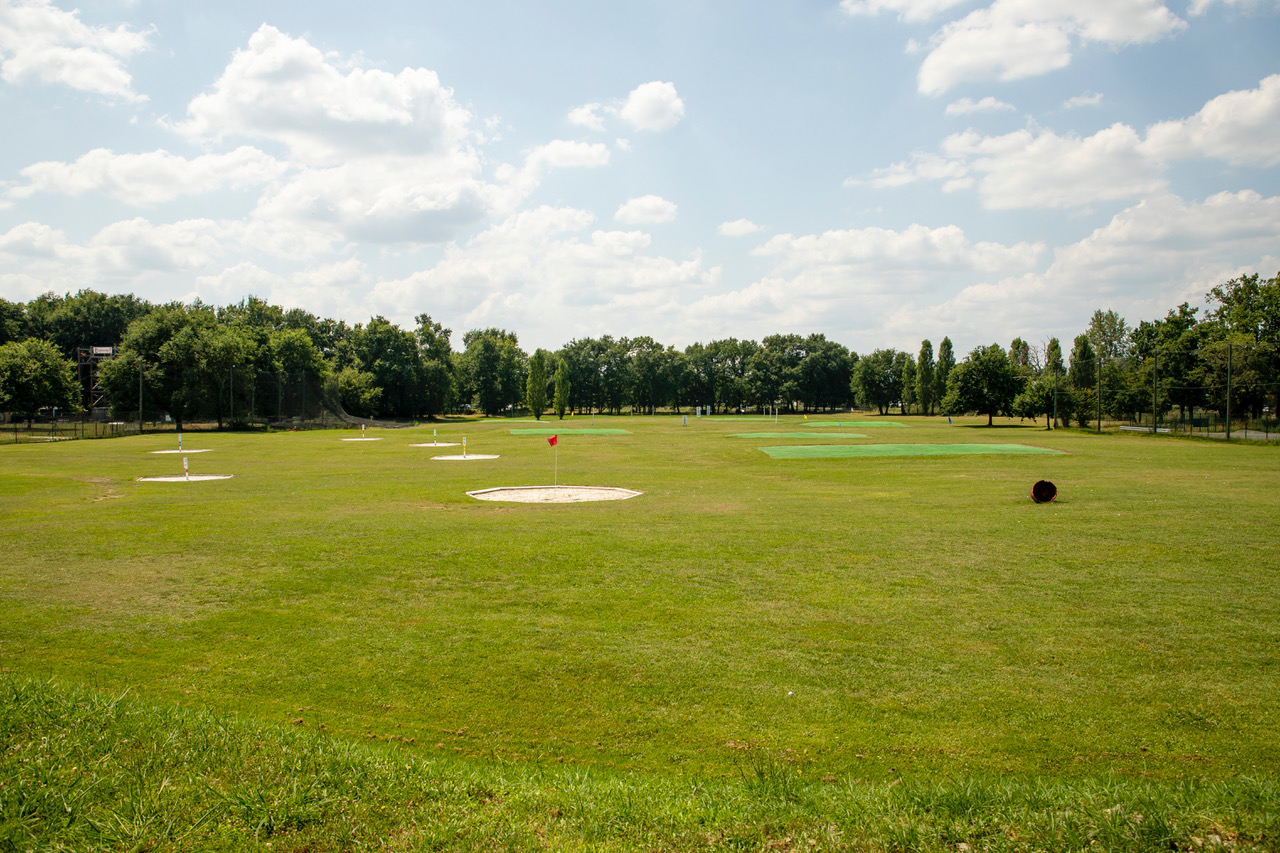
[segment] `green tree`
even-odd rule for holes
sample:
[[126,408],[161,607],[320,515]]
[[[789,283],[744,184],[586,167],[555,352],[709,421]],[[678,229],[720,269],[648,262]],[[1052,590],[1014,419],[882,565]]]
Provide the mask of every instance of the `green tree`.
[[935,393],[935,376],[936,368],[932,343],[926,339],[922,341],[917,361],[916,378],[916,397],[922,413],[926,415],[932,415],[936,400]]
[[79,410],[80,389],[76,380],[74,363],[62,356],[57,347],[50,342],[36,339],[29,339],[22,342],[8,342],[0,345],[0,410],[24,414],[29,426],[37,413],[44,408],[55,408],[67,413]]
[[430,316],[424,313],[414,317],[418,325],[415,334],[418,350],[423,385],[420,406],[422,414],[431,419],[451,409],[456,395],[456,381],[453,356],[450,340],[452,331],[445,328],[439,323],[433,322]]
[[1035,419],[1042,415],[1046,416],[1046,430],[1051,429],[1051,416],[1054,410],[1055,384],[1053,374],[1043,373],[1030,379],[1022,390],[1012,402],[1012,413],[1021,418]]
[[547,405],[547,387],[544,350],[538,349],[530,358],[526,387],[525,404],[536,420],[539,420]]
[[524,372],[528,357],[519,349],[517,334],[494,328],[469,331],[464,336],[465,349],[460,360],[475,400],[486,415],[495,416],[520,403],[524,395],[525,379]]
[[14,303],[0,297],[0,344],[25,340],[28,336],[26,332],[26,312],[23,303]]
[[994,414],[1012,414],[1013,402],[1022,389],[1022,378],[1004,349],[998,343],[985,347],[975,348],[963,363],[956,366],[949,376],[947,393],[942,404],[942,412],[947,415],[976,412],[988,415],[988,426],[992,426]]
[[902,414],[908,414],[916,404],[916,365],[910,354],[903,352],[898,352],[895,358],[895,367],[900,371],[900,384],[901,392],[899,401]]
[[948,337],[944,337],[939,346],[937,363],[935,371],[934,393],[933,398],[940,407],[947,390],[950,373],[956,364],[952,343]]
[[890,406],[901,398],[901,364],[895,365],[896,350],[891,349],[878,349],[860,359],[853,372],[852,388],[858,399],[863,405],[876,407],[881,415],[886,415]]
[[99,381],[108,392],[114,414],[121,417],[132,417],[139,412],[170,415],[180,432],[186,419],[200,413],[206,394],[200,376],[198,342],[204,331],[217,324],[216,316],[209,307],[197,303],[189,307],[177,302],[159,307],[131,323],[121,343],[117,357],[103,363],[100,368]]
[[1097,356],[1087,334],[1080,334],[1074,340],[1067,377],[1069,385],[1074,389],[1090,389],[1095,387],[1097,372]]
[[1090,343],[1097,354],[1105,359],[1121,358],[1127,354],[1130,329],[1123,317],[1113,310],[1104,311],[1098,308],[1091,318],[1087,333]]
[[1051,375],[1061,376],[1065,375],[1065,369],[1062,352],[1061,345],[1057,337],[1051,337],[1048,342],[1045,352],[1045,361],[1044,370]]
[[566,365],[563,359],[559,359],[554,377],[555,388],[554,393],[554,410],[558,419],[563,419],[569,409],[570,391],[570,382]]

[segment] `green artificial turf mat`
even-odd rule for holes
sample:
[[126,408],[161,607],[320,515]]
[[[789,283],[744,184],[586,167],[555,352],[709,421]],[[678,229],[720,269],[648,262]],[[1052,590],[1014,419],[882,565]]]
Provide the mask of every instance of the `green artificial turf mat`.
[[848,420],[850,421],[837,420],[839,421],[815,421],[803,423],[807,427],[857,427],[861,428],[874,427],[899,427],[904,428],[908,425],[899,422],[887,421]]
[[509,431],[513,435],[627,435],[631,434],[629,430],[604,428],[556,429],[517,428]]
[[[809,433],[797,432],[760,432],[756,433],[733,434],[727,437],[750,438],[767,438],[771,439],[784,438],[792,438],[811,439],[815,436]],[[827,438],[869,438],[864,434],[838,432],[840,433],[825,433],[820,437]]]
[[795,459],[951,455],[1002,454],[1016,455],[1031,454],[1058,454],[1063,451],[1018,444],[865,444],[861,445],[807,445],[764,447],[758,448],[774,459]]

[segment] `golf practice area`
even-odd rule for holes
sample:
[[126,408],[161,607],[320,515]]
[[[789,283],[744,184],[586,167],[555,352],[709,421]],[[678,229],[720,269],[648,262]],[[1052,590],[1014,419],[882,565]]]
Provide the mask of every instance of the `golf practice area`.
[[[527,421],[451,419],[409,428],[328,431],[187,434],[200,456],[160,455],[178,445],[174,433],[0,447],[0,733],[0,849],[561,849],[996,850],[1280,849],[1280,452],[1275,445],[1093,433],[1009,420],[856,416],[700,417],[691,415]],[[489,489],[582,486],[572,499],[502,497]],[[433,462],[432,442],[463,454],[478,464]],[[1038,480],[1056,485],[1056,500],[1037,504],[1030,490]],[[591,486],[626,499],[595,499]]]

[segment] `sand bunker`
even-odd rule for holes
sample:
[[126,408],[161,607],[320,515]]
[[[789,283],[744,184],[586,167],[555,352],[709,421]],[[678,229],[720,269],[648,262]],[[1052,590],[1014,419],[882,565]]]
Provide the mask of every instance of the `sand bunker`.
[[170,449],[166,450],[160,450],[148,451],[150,454],[192,454],[208,452],[212,452],[212,449],[195,449],[183,450]]
[[141,477],[136,480],[140,482],[190,482],[231,479],[233,475],[190,475],[189,477],[181,475],[174,476],[165,476]]
[[467,492],[468,495],[479,500],[530,503],[564,503],[621,500],[628,499],[644,493],[616,487],[570,486],[521,486],[519,487],[499,487]]
[[367,438],[344,438],[340,439],[341,441],[352,442],[356,442],[377,441],[384,440],[380,437],[369,437]]
[[449,447],[458,446],[458,443],[454,442],[434,442],[430,443],[417,443],[408,445],[411,447]]
[[459,454],[457,455],[452,455],[436,456],[432,457],[432,461],[460,461],[487,460],[499,458],[499,455],[471,454],[464,455]]

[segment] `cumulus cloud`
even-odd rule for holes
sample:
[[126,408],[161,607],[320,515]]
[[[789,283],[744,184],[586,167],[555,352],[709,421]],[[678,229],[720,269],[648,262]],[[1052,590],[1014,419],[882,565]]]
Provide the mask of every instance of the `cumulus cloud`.
[[287,146],[293,158],[317,166],[340,164],[351,156],[404,155],[449,158],[467,154],[467,145],[475,140],[471,113],[455,102],[451,90],[443,86],[435,72],[422,68],[406,68],[396,74],[376,69],[354,68],[346,72],[304,39],[293,38],[264,23],[250,38],[246,49],[237,50],[210,92],[199,95],[188,105],[188,119],[175,125],[177,130],[193,138],[218,140],[236,136],[272,140]]
[[149,47],[149,32],[139,32],[123,25],[112,28],[86,25],[80,20],[78,11],[66,12],[54,6],[47,0],[7,0],[0,4],[0,77],[11,84],[33,79],[48,83],[60,83],[82,91],[129,101],[145,101],[146,97],[134,91],[131,76],[123,64],[131,57]]
[[255,148],[243,146],[224,154],[208,154],[189,159],[161,150],[140,154],[118,154],[106,149],[94,149],[71,163],[52,161],[38,162],[19,171],[28,183],[10,190],[8,196],[15,199],[27,198],[41,191],[76,196],[95,191],[126,203],[146,206],[168,201],[177,197],[225,188],[242,189],[263,184],[279,177],[287,169],[287,165]]
[[1235,91],[1215,97],[1192,117],[1153,124],[1144,135],[1120,122],[1088,136],[1060,135],[1048,129],[1025,129],[998,136],[986,136],[971,130],[946,137],[937,152],[915,152],[906,160],[874,171],[869,178],[851,178],[846,185],[866,183],[883,189],[923,181],[944,181],[944,189],[953,190],[976,187],[984,205],[992,210],[1033,207],[1066,209],[1085,207],[1095,202],[1135,199],[1166,190],[1169,163],[1194,157],[1209,157],[1240,165],[1272,166],[1280,162],[1280,74],[1265,78],[1256,89]]
[[960,4],[966,0],[841,0],[841,9],[850,16],[865,15],[874,15],[887,12],[897,14],[899,20],[910,23],[917,23],[929,20],[944,11]]
[[732,237],[743,236],[757,232],[761,230],[760,226],[745,218],[742,218],[737,220],[724,222],[719,225],[718,232],[721,236],[730,236]]
[[1067,99],[1063,104],[1063,108],[1068,109],[1073,109],[1082,107],[1097,106],[1101,104],[1103,97],[1102,93],[1086,93]]
[[572,109],[567,115],[570,123],[597,131],[604,131],[606,127],[606,116],[620,118],[635,129],[655,132],[669,129],[679,122],[685,113],[684,104],[672,82],[653,81],[639,85],[630,92],[625,100],[615,100],[611,103],[592,102]]
[[666,130],[678,123],[685,113],[684,103],[678,95],[674,84],[668,82],[654,81],[640,85],[630,92],[619,113],[621,118],[639,130],[654,131]]
[[567,115],[570,123],[598,131],[605,131],[604,114],[606,109],[601,103],[590,103],[571,110]]
[[651,194],[630,199],[620,206],[614,217],[616,221],[626,224],[655,224],[673,221],[676,217],[677,205],[656,195]]
[[700,257],[678,260],[648,254],[649,235],[636,231],[589,230],[595,219],[589,212],[571,208],[541,207],[512,215],[464,244],[451,244],[435,267],[401,279],[377,283],[371,298],[389,314],[405,305],[431,304],[463,318],[466,327],[495,326],[542,329],[546,340],[521,342],[528,346],[556,347],[576,336],[651,334],[654,327],[668,328],[681,317],[686,295],[703,291],[719,282],[720,268],[705,269]]
[[948,105],[945,110],[945,115],[954,116],[978,113],[987,113],[1017,110],[1014,106],[988,95],[976,102],[969,98],[963,98]]
[[1234,164],[1272,166],[1280,162],[1280,73],[1264,78],[1257,89],[1232,91],[1213,98],[1196,114],[1186,119],[1158,123],[1148,129],[1146,146],[1154,155],[1169,159],[1203,156],[1218,158]]
[[929,51],[918,72],[918,88],[923,94],[938,95],[960,83],[990,80],[1011,81],[1044,74],[1071,64],[1073,41],[1096,42],[1115,47],[1157,41],[1181,30],[1187,25],[1158,0],[996,0],[990,6],[972,11],[962,19],[948,23],[930,38]]

